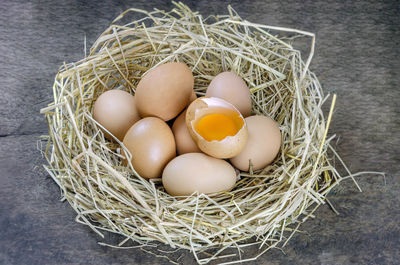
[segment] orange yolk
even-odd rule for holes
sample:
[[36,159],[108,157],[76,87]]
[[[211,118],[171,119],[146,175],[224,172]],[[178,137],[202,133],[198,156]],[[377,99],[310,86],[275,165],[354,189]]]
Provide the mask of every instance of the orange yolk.
[[231,115],[224,114],[218,113],[210,114],[203,117],[199,120],[196,126],[196,130],[205,140],[210,141],[215,140],[219,141],[223,139],[228,136],[233,136],[237,134],[237,133],[243,125],[243,121],[240,118],[240,116],[235,117]]

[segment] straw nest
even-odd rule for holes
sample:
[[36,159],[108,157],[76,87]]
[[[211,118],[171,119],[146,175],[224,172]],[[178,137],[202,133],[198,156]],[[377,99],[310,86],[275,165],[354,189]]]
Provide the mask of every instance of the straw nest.
[[[332,109],[327,120],[324,116],[321,107],[329,96],[324,96],[317,78],[309,69],[314,49],[314,35],[306,32],[251,23],[240,18],[232,8],[228,7],[229,15],[204,18],[181,3],[175,3],[175,8],[168,12],[157,10],[150,12],[134,9],[128,10],[119,16],[91,47],[90,54],[78,62],[63,65],[56,76],[54,86],[54,101],[42,110],[49,124],[48,142],[44,152],[48,162],[45,168],[59,186],[63,196],[77,213],[77,221],[89,226],[100,235],[107,231],[123,235],[125,239],[116,247],[137,246],[155,246],[148,243],[161,242],[174,248],[191,250],[197,262],[201,264],[220,261],[231,263],[240,260],[252,260],[272,247],[282,247],[297,229],[300,223],[310,217],[318,206],[326,202],[325,197],[331,188],[342,179],[331,163],[326,151],[334,149],[329,144],[333,137],[326,138]],[[268,115],[278,122],[283,136],[281,151],[273,163],[261,171],[240,174],[240,179],[232,191],[209,196],[203,194],[191,196],[183,199],[170,196],[163,189],[160,179],[146,180],[137,175],[131,167],[124,167],[121,162],[122,145],[118,141],[113,143],[105,139],[91,113],[93,103],[102,92],[112,89],[121,89],[134,94],[138,81],[152,67],[170,61],[184,61],[192,70],[195,80],[195,90],[198,96],[204,95],[210,80],[222,71],[235,71],[246,81],[251,92],[254,114]],[[307,37],[311,44],[308,58],[303,62],[300,51],[291,46],[298,37]],[[118,25],[132,12],[140,13],[143,18],[124,25]],[[249,245],[260,250],[255,258],[246,256],[246,249]],[[151,253],[169,255],[157,248],[150,248]]]

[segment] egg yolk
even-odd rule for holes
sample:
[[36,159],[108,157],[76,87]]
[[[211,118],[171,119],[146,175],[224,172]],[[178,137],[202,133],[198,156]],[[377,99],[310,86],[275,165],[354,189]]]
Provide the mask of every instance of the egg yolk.
[[226,114],[218,113],[206,115],[199,120],[196,126],[196,130],[205,140],[210,141],[215,140],[219,141],[229,136],[233,136],[237,134],[237,133],[243,125],[243,122],[239,115],[234,115],[236,116]]

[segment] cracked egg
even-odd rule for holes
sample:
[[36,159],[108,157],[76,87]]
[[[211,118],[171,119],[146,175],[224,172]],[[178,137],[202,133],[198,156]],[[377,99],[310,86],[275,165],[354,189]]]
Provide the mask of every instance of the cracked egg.
[[192,102],[189,106],[186,113],[186,125],[191,136],[202,152],[214,157],[225,159],[233,157],[240,153],[244,148],[247,142],[248,136],[248,132],[246,123],[242,115],[233,105],[222,99],[214,97],[201,97]]

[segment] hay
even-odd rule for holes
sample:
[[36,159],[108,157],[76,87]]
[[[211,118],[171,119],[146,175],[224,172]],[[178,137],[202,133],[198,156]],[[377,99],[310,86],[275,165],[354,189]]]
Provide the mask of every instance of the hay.
[[[327,152],[334,136],[326,138],[334,104],[334,96],[328,119],[324,118],[321,107],[327,100],[315,75],[308,70],[314,50],[315,34],[296,30],[255,24],[241,19],[233,9],[228,7],[229,15],[204,18],[181,3],[175,3],[175,8],[169,12],[158,10],[148,12],[132,8],[121,14],[93,45],[88,56],[80,61],[63,65],[56,76],[53,88],[54,101],[41,111],[46,117],[49,127],[48,141],[44,154],[49,163],[44,167],[61,189],[63,198],[67,200],[77,213],[76,221],[89,226],[102,237],[105,230],[126,237],[117,247],[125,248],[130,240],[137,246],[148,246],[156,241],[164,243],[176,248],[191,250],[197,262],[203,264],[223,258],[228,263],[255,259],[270,248],[284,246],[302,222],[311,217],[318,206],[325,203],[325,197],[332,187],[340,182],[341,177],[332,164]],[[121,89],[134,94],[138,80],[152,67],[170,61],[183,61],[192,69],[195,79],[195,90],[198,96],[204,95],[210,80],[220,72],[231,70],[239,74],[249,86],[252,96],[254,114],[268,115],[279,123],[283,137],[281,152],[271,165],[260,171],[240,174],[240,179],[233,190],[209,196],[203,194],[180,198],[171,197],[164,190],[159,179],[146,180],[137,175],[132,166],[124,167],[121,162],[121,144],[116,138],[116,143],[105,140],[99,124],[92,117],[91,110],[94,102],[101,93],[110,89]],[[311,47],[307,61],[303,62],[300,52],[292,46],[296,39],[307,36],[311,41]],[[131,12],[142,13],[145,17],[125,25],[117,24]],[[259,247],[259,254],[255,257],[247,257],[244,251],[248,246]],[[154,247],[153,252],[164,255]]]

